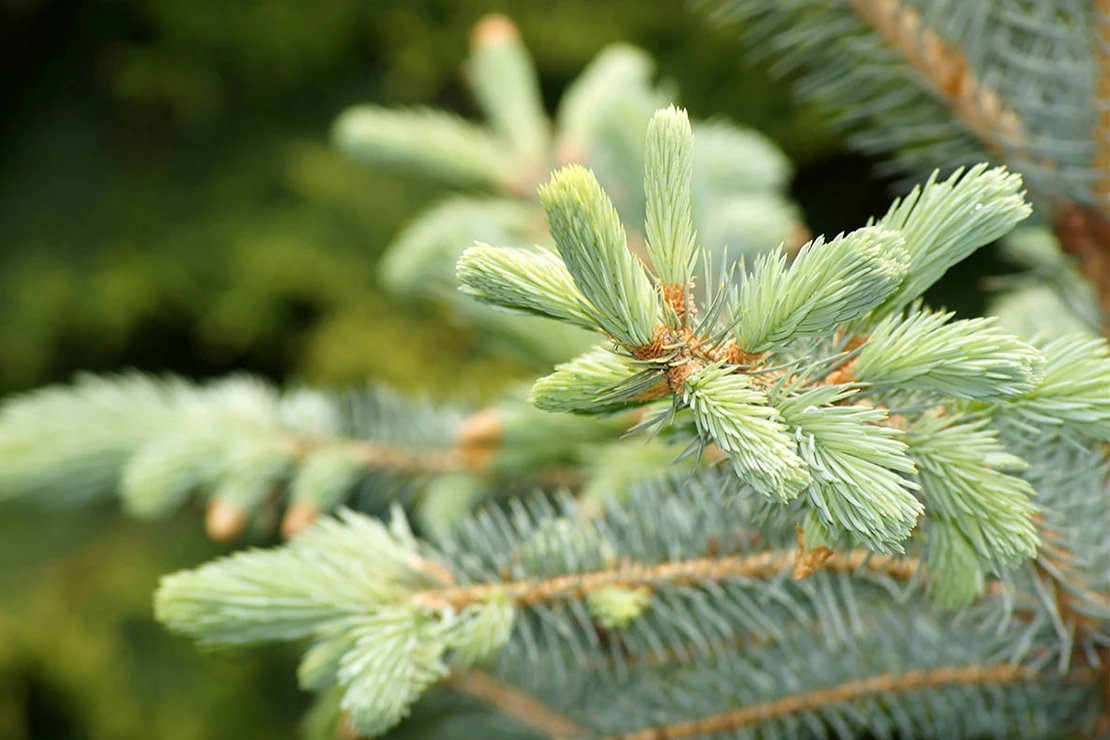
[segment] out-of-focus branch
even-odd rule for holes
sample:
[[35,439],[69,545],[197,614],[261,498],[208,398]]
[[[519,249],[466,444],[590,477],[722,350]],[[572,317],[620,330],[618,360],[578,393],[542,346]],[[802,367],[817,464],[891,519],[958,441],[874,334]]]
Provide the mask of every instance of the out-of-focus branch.
[[1025,139],[1024,126],[1016,113],[1005,107],[998,93],[975,76],[963,50],[945,42],[935,30],[928,28],[916,10],[898,0],[852,0],[852,6],[858,16],[904,56],[908,63],[929,82],[935,94],[946,100],[955,115],[967,125],[992,153],[1001,155],[1003,148],[1019,147]]

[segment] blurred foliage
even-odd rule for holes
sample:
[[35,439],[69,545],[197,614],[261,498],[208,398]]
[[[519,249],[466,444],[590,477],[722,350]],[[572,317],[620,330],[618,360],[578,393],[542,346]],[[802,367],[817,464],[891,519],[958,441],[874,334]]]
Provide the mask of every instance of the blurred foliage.
[[[497,2],[490,0],[255,0],[238,4],[184,0],[0,0],[0,92],[7,104],[0,135],[0,393],[67,379],[76,370],[170,370],[199,378],[241,368],[276,378],[332,383],[376,378],[403,388],[482,393],[517,373],[431,306],[398,306],[384,298],[375,284],[375,259],[406,219],[438,194],[429,183],[406,181],[346,163],[324,144],[334,115],[355,102],[428,103],[475,115],[459,81],[470,26],[487,12],[504,11],[516,20],[537,63],[549,106],[598,49],[618,39],[647,48],[697,119],[721,115],[765,131],[801,166],[828,156],[837,143],[762,70],[740,66],[731,37],[687,15],[680,0]],[[150,597],[157,575],[213,557],[194,517],[152,526],[125,522],[106,512],[33,515],[8,506],[0,512],[0,737],[22,740],[86,739],[292,738],[307,700],[292,686],[292,662],[281,652],[202,655],[150,622]],[[835,231],[874,209],[862,203],[857,209],[832,208],[818,230]]]
[[[536,58],[549,104],[599,48],[615,40],[629,40],[657,53],[664,76],[676,83],[683,101],[699,118],[720,114],[767,131],[797,160],[819,154],[832,144],[762,72],[737,66],[728,36],[696,24],[678,3],[611,2],[601,11],[585,0],[552,3],[431,0],[398,2],[270,0],[232,4],[155,0],[133,3],[8,2],[0,38],[6,48],[4,96],[17,104],[7,120],[0,166],[0,286],[0,391],[68,377],[77,368],[181,366],[194,374],[213,374],[235,367],[320,381],[360,379],[369,373],[411,387],[445,380],[436,358],[445,322],[386,304],[375,294],[372,260],[407,217],[436,194],[432,186],[358,169],[321,146],[333,116],[352,101],[430,102],[474,114],[459,84],[469,25],[491,9],[511,12]],[[451,349],[486,372],[490,366],[472,337],[455,332]],[[376,332],[410,340],[383,354]]]
[[307,703],[289,673],[291,660],[278,649],[245,659],[232,652],[200,654],[186,642],[169,636],[152,622],[150,596],[160,574],[218,554],[218,547],[197,538],[197,515],[151,526],[138,525],[94,511],[56,513],[45,527],[39,517],[10,507],[0,519],[0,540],[3,544],[0,576],[0,736],[8,740],[52,740],[57,737],[92,740],[205,740],[289,737]]

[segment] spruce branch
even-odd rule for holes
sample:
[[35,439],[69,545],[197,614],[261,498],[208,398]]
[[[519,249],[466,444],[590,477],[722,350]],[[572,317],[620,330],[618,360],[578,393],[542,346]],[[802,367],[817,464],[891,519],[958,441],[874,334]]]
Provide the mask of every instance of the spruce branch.
[[[726,532],[751,515],[744,506],[721,507],[707,490],[693,495],[704,522],[682,534],[691,557],[680,556],[681,548],[652,565],[636,553],[637,532],[667,522],[665,509],[683,510],[672,498],[659,512],[660,521],[612,518],[573,530],[550,526],[571,520],[539,513],[532,522],[504,520],[491,531],[481,522],[494,511],[472,521],[477,528],[440,552],[413,538],[397,509],[389,526],[350,511],[318,521],[281,549],[237,553],[205,566],[164,579],[155,601],[159,620],[210,645],[310,637],[313,641],[300,670],[302,684],[317,689],[337,682],[346,689],[344,706],[362,731],[379,731],[405,714],[430,680],[441,681],[457,669],[487,662],[517,639],[536,640],[530,620],[550,613],[554,604],[573,613],[578,604],[590,603],[602,621],[621,631],[635,646],[640,625],[684,624],[692,615],[678,603],[696,590],[718,595],[721,588],[748,589],[788,577],[795,554],[792,548],[692,556],[707,546],[703,527]],[[451,558],[452,547],[482,542],[504,557],[509,542],[490,541],[489,532],[515,530],[512,563],[535,574],[522,580],[502,580],[493,572],[475,584],[470,568],[480,567],[475,549],[468,565]],[[880,581],[912,579],[918,566],[911,560],[879,557],[862,550],[830,556],[821,570]],[[619,591],[632,593],[647,590],[634,604],[613,602]],[[540,575],[561,560],[572,573]],[[420,645],[416,653],[398,653],[406,645]],[[557,642],[543,649],[560,650]],[[591,571],[590,562],[604,565]]]
[[[304,631],[303,614],[322,620],[302,669],[302,680],[327,686],[329,671],[349,686],[351,720],[366,732],[381,729],[420,694],[399,694],[395,680],[416,661],[419,676],[431,671],[446,688],[469,688],[503,712],[536,710],[531,725],[571,732],[564,737],[646,737],[647,729],[695,734],[723,729],[791,727],[792,718],[868,717],[867,722],[896,722],[904,735],[943,716],[956,734],[988,728],[980,712],[939,713],[931,698],[982,685],[984,694],[1013,708],[1028,707],[1030,687],[1055,697],[1055,704],[1037,704],[1035,727],[1056,728],[1064,716],[1073,724],[1087,717],[1089,686],[1082,674],[1064,680],[1023,663],[1005,663],[988,631],[959,632],[916,603],[881,606],[866,599],[890,599],[886,586],[871,594],[869,586],[914,580],[919,567],[914,561],[880,557],[863,550],[829,556],[819,572],[800,582],[788,577],[795,554],[789,547],[744,551],[743,539],[713,538],[674,513],[693,514],[720,532],[750,519],[749,507],[714,504],[715,494],[680,491],[681,501],[648,497],[620,513],[611,509],[603,527],[545,538],[542,552],[505,561],[537,574],[526,581],[466,582],[487,569],[479,543],[504,558],[503,543],[489,542],[489,534],[509,526],[517,543],[538,542],[534,535],[551,532],[549,514],[488,528],[475,519],[476,530],[455,543],[470,552],[469,562],[429,550],[395,521],[390,528],[354,514],[341,514],[343,523],[325,521],[277,552],[237,555],[165,580],[159,592],[159,615],[174,628],[204,639],[222,640],[260,619],[287,625],[273,635],[287,637]],[[593,594],[633,593],[640,586],[650,589],[650,597],[624,624],[578,622],[576,608]],[[672,550],[701,539],[700,550],[727,549],[714,555],[635,566],[647,541],[632,532],[670,525]],[[352,629],[368,646],[383,643],[371,630],[390,629],[420,643],[421,650],[405,658],[378,647],[357,679],[341,670],[364,654],[343,634]],[[490,665],[496,679],[451,664],[473,644],[499,646],[500,657]],[[268,573],[285,575],[286,588],[261,599],[253,594]],[[554,575],[551,567],[588,568],[592,553],[614,563],[603,570]],[[327,595],[332,577],[361,583],[343,599]],[[799,663],[814,665],[815,675],[785,679],[780,673]],[[893,649],[902,636],[920,639],[907,656]],[[575,685],[589,686],[594,700],[575,700]],[[624,710],[636,705],[657,707],[648,716]],[[598,636],[611,628],[614,654]],[[384,616],[363,619],[350,608]],[[922,706],[922,713],[899,714],[909,706]],[[492,618],[496,630],[473,627]],[[567,660],[586,673],[572,677]],[[663,660],[637,660],[653,652]],[[215,597],[219,612],[203,603]],[[383,695],[364,693],[372,685]],[[218,617],[198,622],[201,613]],[[513,624],[512,637],[500,631]],[[758,681],[735,681],[754,674]]]
[[0,411],[0,498],[22,498],[45,505],[64,505],[118,493],[128,513],[147,518],[167,515],[197,493],[208,499],[207,530],[214,539],[231,539],[242,532],[258,509],[286,498],[288,502],[281,526],[284,536],[292,536],[317,516],[346,502],[357,488],[380,503],[395,497],[411,500],[410,488],[442,476],[466,472],[523,485],[579,485],[572,467],[582,464],[561,440],[612,439],[629,421],[561,420],[513,400],[469,415],[451,407],[404,399],[384,389],[339,394],[300,390],[283,393],[264,382],[243,376],[201,384],[133,374],[115,377],[82,376],[72,385],[43,389],[7,400]]
[[[841,406],[855,384],[865,384],[871,393],[919,391],[996,404],[1033,392],[1041,382],[1041,355],[1034,347],[995,329],[993,318],[951,322],[952,314],[900,313],[901,306],[914,300],[960,258],[1007,231],[1029,214],[1017,176],[980,164],[940,182],[936,177],[892,207],[880,223],[825,242],[820,237],[802,248],[788,268],[785,254],[762,256],[749,274],[739,264],[739,286],[708,297],[702,314],[688,290],[687,258],[694,242],[692,226],[684,215],[693,177],[685,174],[693,144],[681,116],[669,108],[652,120],[645,175],[653,222],[672,225],[651,237],[659,245],[678,239],[678,253],[648,244],[656,263],[673,262],[652,281],[625,247],[620,222],[595,180],[582,168],[560,171],[541,192],[566,269],[591,305],[599,307],[595,321],[622,346],[598,348],[556,368],[533,386],[531,399],[539,408],[582,414],[605,414],[671,397],[671,409],[659,405],[645,425],[664,424],[677,411],[690,410],[692,450],[714,445],[730,462],[737,476],[770,499],[787,504],[807,492],[801,503],[834,542],[843,537],[881,552],[902,551],[924,509],[916,497],[915,467],[881,409]],[[527,311],[541,300],[516,288],[527,279],[550,306],[570,288],[544,288],[539,266],[532,275],[506,275],[501,289],[505,305]],[[491,293],[464,261],[459,265],[465,290]],[[1032,533],[1031,509],[1017,512]],[[936,541],[955,542],[938,530]],[[971,517],[989,515],[981,506]],[[1029,559],[1032,548],[1018,548]]]
[[906,0],[851,0],[851,7],[863,21],[875,31],[908,62],[937,96],[944,100],[954,113],[984,144],[988,150],[997,155],[1003,155],[1007,150],[1020,149],[1027,135],[1024,126],[1017,113],[1007,108],[998,92],[978,78],[963,48],[947,42]]
[[1110,15],[1103,0],[1072,3],[1001,3],[942,0],[786,0],[700,0],[697,4],[720,22],[732,24],[751,41],[745,45],[759,56],[774,56],[778,71],[800,73],[795,87],[802,98],[818,102],[832,113],[832,124],[849,130],[849,142],[865,151],[892,155],[897,167],[915,178],[938,166],[955,167],[988,157],[1024,174],[1048,220],[1054,223],[1064,251],[1076,259],[1085,276],[1096,286],[1105,318],[1110,315],[1110,199],[1107,193],[1109,85],[1107,79]]
[[914,671],[901,674],[886,674],[775,700],[716,715],[609,737],[605,740],[677,740],[725,732],[733,732],[758,724],[777,720],[794,715],[818,712],[829,705],[850,703],[866,697],[897,694],[938,688],[984,685],[1003,685],[1036,681],[1036,673],[1022,666],[1001,666],[988,668],[977,666],[952,666]]

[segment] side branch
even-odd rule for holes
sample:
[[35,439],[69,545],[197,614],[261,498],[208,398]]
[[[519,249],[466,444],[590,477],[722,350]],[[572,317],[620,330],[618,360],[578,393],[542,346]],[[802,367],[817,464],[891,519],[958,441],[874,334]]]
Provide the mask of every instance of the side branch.
[[[976,77],[962,49],[944,41],[936,31],[927,27],[918,12],[899,0],[850,0],[857,15],[887,41],[929,83],[932,90],[948,104],[956,118],[964,122],[991,153],[1005,159],[1005,150],[1022,149],[1027,138],[1023,123],[1017,113],[1005,106],[999,94]],[[1065,201],[1055,204],[1056,231],[1064,250],[1079,261],[1082,271],[1095,285],[1104,313],[1110,316],[1110,0],[1092,0],[1095,66],[1098,76],[1095,94],[1096,122],[1093,135],[1097,151],[1092,166],[1097,178],[1093,186],[1095,208],[1089,208]]]
[[650,728],[612,737],[605,740],[668,740],[726,732],[792,715],[815,711],[827,705],[848,702],[868,696],[954,686],[964,686],[1026,682],[1034,680],[1036,675],[1033,670],[1025,667],[1006,665],[991,668],[976,666],[945,667],[926,669],[899,674],[886,674],[763,703],[729,712],[661,727]]
[[[413,595],[414,601],[430,608],[450,608],[459,610],[497,596],[507,598],[517,607],[582,598],[595,591],[609,587],[651,587],[659,584],[685,585],[736,578],[769,578],[791,568],[795,562],[796,550],[775,550],[752,555],[737,555],[718,558],[708,557],[650,565],[625,564],[609,569],[542,579],[526,580],[450,587],[420,591]],[[865,549],[857,549],[844,554],[833,554],[820,565],[820,569],[847,573],[862,568],[904,580],[912,578],[919,568],[919,563],[913,559],[877,555]]]
[[1021,147],[1025,138],[1024,126],[1016,113],[1006,108],[998,93],[976,77],[962,49],[944,41],[936,31],[927,27],[917,11],[897,0],[851,0],[851,5],[860,18],[879,33],[895,49],[903,55],[911,66],[929,82],[934,92],[945,100],[957,117],[965,123],[993,154],[999,155],[1003,147],[1012,148]]

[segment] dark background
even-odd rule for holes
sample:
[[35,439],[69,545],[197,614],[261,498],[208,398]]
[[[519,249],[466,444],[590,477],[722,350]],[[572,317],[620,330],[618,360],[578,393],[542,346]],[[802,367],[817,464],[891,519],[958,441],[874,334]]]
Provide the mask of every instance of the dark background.
[[[514,18],[537,62],[549,110],[589,59],[608,42],[627,41],[650,51],[694,118],[720,116],[757,128],[775,139],[798,167],[792,190],[813,233],[835,234],[886,210],[892,185],[873,176],[875,163],[847,152],[816,111],[795,106],[786,83],[747,63],[737,41],[688,13],[678,0],[580,0],[497,2],[486,0],[134,0],[0,0],[0,393],[6,395],[70,378],[78,369],[171,371],[198,378],[244,369],[277,380],[337,384],[374,379],[438,394],[468,375],[492,383],[504,369],[468,334],[451,328],[432,306],[400,306],[381,294],[374,280],[374,261],[405,220],[436,195],[433,185],[352,166],[329,148],[330,122],[346,105],[364,101],[441,106],[474,116],[459,77],[470,28],[483,14],[499,10]],[[156,526],[125,521],[110,507],[45,514],[10,505],[0,507],[0,737],[4,740],[293,739],[309,698],[296,691],[293,652],[281,648],[208,654],[164,633],[150,618],[150,596],[158,576],[225,551],[202,538],[197,510]],[[933,299],[967,314],[981,309],[976,280],[999,267],[985,253],[934,291]]]

